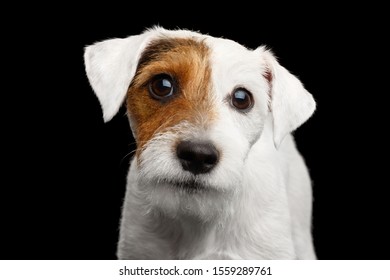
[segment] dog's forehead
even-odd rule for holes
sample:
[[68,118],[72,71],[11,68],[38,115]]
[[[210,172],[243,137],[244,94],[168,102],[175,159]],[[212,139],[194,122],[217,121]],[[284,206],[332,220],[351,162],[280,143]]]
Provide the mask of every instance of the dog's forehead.
[[207,45],[210,47],[211,53],[210,60],[213,67],[213,71],[229,74],[229,73],[234,76],[243,78],[242,76],[254,74],[257,76],[263,69],[264,62],[261,56],[261,52],[255,52],[236,42],[231,40],[222,38],[208,37],[206,40]]
[[168,38],[175,39],[190,39],[196,41],[201,41],[205,42],[215,56],[215,59],[220,60],[224,60],[227,58],[233,59],[236,58],[251,60],[251,58],[253,51],[240,44],[239,43],[229,39],[215,37],[197,32],[186,30],[168,30],[158,27],[149,31],[153,33],[158,37],[168,39]]
[[[157,29],[161,38],[176,40],[174,39],[188,39],[204,43],[210,49],[210,56],[209,58],[212,70],[216,75],[229,77],[230,76],[234,77],[237,81],[241,79],[248,80],[258,77],[259,73],[265,71],[264,67],[265,67],[264,59],[262,56],[262,51],[265,48],[260,48],[256,51],[249,49],[235,41],[228,39],[215,37],[188,30],[173,30]],[[233,83],[236,81],[230,81]]]
[[219,38],[208,36],[205,40],[214,53],[221,57],[232,57],[235,55],[242,55],[246,56],[253,52],[244,46],[232,40],[223,38]]

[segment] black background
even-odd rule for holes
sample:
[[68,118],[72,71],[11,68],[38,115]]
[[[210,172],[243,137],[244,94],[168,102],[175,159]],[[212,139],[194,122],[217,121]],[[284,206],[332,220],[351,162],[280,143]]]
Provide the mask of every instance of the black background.
[[[0,259],[115,259],[115,254],[121,205],[124,196],[125,180],[134,145],[123,107],[110,123],[103,124],[100,106],[86,79],[82,58],[84,46],[100,40],[137,34],[157,23],[166,28],[185,28],[231,39],[252,48],[266,43],[279,58],[281,64],[298,76],[317,101],[318,108],[314,116],[294,133],[299,149],[305,158],[313,180],[314,200],[314,241],[318,259],[390,259],[388,184],[384,179],[388,173],[386,97],[388,90],[383,85],[386,79],[379,67],[385,64],[384,43],[380,41],[386,35],[381,16],[361,6],[361,10],[313,8],[312,12],[299,14],[288,12],[285,16],[278,10],[266,8],[259,10],[250,7],[228,14],[222,11],[212,12],[205,6],[196,11],[190,6],[181,12],[172,12],[170,5],[151,6],[147,8],[129,9],[123,7],[105,8],[101,13],[61,8],[45,13],[35,15],[35,20],[25,17],[21,30],[11,31],[6,45],[13,51],[4,54],[4,60],[10,63],[6,82],[12,84],[12,90],[4,90],[3,119],[3,180],[0,196]],[[368,15],[375,17],[367,20]]]

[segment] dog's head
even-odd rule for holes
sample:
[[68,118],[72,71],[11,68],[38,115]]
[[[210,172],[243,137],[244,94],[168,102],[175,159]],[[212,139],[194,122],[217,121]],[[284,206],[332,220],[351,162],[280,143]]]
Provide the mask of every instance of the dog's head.
[[315,103],[311,95],[305,90],[300,81],[279,64],[271,52],[263,47],[250,50],[233,41],[182,30],[172,31],[154,27],[140,35],[103,41],[87,47],[85,51],[85,62],[88,78],[102,106],[104,120],[109,121],[117,112],[122,103],[126,101],[130,123],[137,144],[136,161],[138,172],[138,182],[148,195],[151,203],[171,213],[194,213],[208,218],[212,209],[221,209],[229,194],[239,191],[246,159],[251,148],[260,137],[267,119],[272,116],[273,142],[277,149],[284,137],[308,119],[315,109]]

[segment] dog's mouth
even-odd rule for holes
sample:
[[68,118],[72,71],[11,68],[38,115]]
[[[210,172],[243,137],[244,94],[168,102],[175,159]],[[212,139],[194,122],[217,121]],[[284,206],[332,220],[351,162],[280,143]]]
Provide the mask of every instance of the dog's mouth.
[[174,181],[173,186],[178,188],[181,189],[188,191],[202,191],[206,188],[205,187],[204,185],[194,181],[189,181],[191,182],[175,182]]
[[159,181],[160,184],[168,185],[173,188],[191,193],[205,191],[207,188],[208,187],[204,184],[200,182],[194,180],[184,181],[162,180],[164,181]]

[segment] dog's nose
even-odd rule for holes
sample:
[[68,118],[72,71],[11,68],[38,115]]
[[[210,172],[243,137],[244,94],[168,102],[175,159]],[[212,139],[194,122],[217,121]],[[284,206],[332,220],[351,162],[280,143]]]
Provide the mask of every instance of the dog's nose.
[[212,143],[207,142],[181,141],[176,148],[177,156],[179,159],[184,170],[186,170],[196,175],[196,174],[207,173],[216,165],[218,161],[219,155],[218,151]]

